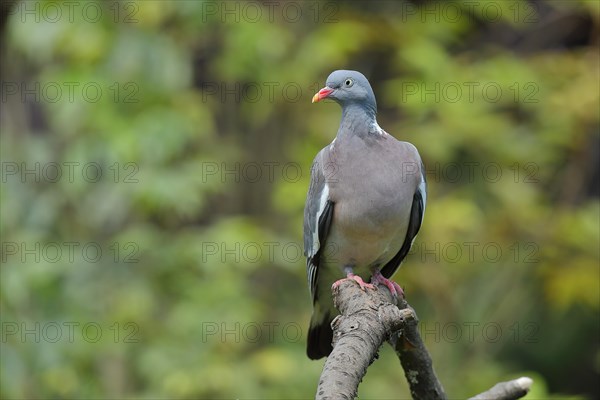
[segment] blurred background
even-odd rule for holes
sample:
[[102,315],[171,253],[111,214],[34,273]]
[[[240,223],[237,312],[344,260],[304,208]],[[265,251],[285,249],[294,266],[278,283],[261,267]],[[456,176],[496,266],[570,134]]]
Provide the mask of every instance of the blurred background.
[[[397,138],[415,143],[426,163],[429,191],[425,222],[409,257],[395,276],[421,319],[421,332],[434,359],[434,366],[450,398],[463,398],[483,391],[499,381],[530,375],[535,381],[528,398],[600,398],[599,245],[599,2],[595,1],[480,1],[266,2],[139,1],[3,2],[1,10],[1,262],[0,308],[2,327],[0,396],[7,399],[66,398],[201,398],[296,399],[313,397],[323,362],[308,361],[304,349],[311,306],[302,251],[302,216],[312,157],[335,136],[340,118],[340,107],[328,102],[311,105],[311,98],[334,69],[358,69],[370,79],[379,105],[378,123]],[[386,399],[410,398],[396,355],[386,345],[359,388],[361,398]]]

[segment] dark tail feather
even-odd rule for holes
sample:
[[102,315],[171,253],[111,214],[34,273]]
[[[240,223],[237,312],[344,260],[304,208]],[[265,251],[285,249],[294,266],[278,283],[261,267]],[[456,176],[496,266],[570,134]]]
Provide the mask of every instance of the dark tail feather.
[[310,359],[316,360],[329,355],[332,350],[332,345],[333,333],[330,325],[332,320],[329,313],[322,315],[316,312],[312,316],[308,333],[307,354]]

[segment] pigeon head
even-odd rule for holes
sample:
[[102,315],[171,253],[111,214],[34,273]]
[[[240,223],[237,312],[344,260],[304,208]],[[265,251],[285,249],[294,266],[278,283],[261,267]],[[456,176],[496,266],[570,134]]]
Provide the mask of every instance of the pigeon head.
[[327,99],[331,99],[337,102],[344,108],[350,105],[358,105],[370,111],[374,114],[377,108],[374,93],[366,77],[361,73],[357,71],[345,70],[338,70],[331,73],[327,79],[326,86],[313,96],[312,103]]

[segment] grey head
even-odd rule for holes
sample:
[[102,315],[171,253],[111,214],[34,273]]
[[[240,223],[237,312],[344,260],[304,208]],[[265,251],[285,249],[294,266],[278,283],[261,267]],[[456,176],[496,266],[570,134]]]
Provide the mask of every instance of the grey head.
[[357,71],[347,70],[338,70],[331,73],[326,81],[326,86],[317,93],[312,99],[313,103],[325,99],[331,99],[337,102],[344,108],[351,106],[358,106],[364,109],[368,114],[375,115],[377,108],[375,96],[367,78],[361,73]]

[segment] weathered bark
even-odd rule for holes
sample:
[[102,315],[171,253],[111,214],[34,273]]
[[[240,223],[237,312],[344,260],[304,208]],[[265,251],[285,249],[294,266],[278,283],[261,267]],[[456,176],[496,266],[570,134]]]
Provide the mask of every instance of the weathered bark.
[[[342,283],[333,293],[335,304],[341,314],[331,323],[334,331],[333,350],[325,363],[317,391],[316,399],[352,399],[356,397],[359,384],[365,374],[368,367],[377,357],[378,348],[387,340],[394,342],[400,337],[399,343],[409,343],[414,347],[409,350],[404,345],[401,356],[413,398],[418,399],[446,399],[444,392],[433,371],[431,360],[416,329],[417,321],[415,313],[403,299],[398,299],[400,308],[396,305],[396,301],[387,288],[378,285],[378,290],[368,289],[364,291],[354,282],[349,280]],[[407,375],[412,373],[412,379]],[[410,368],[404,365],[405,361]]]
[[[413,310],[415,318],[406,321],[400,335],[391,337],[390,343],[398,356],[410,389],[411,394],[413,399],[446,399],[447,397],[442,386],[434,372],[432,360],[420,336],[418,329],[418,320]],[[398,307],[402,309],[412,309],[405,299],[398,299]]]
[[[436,376],[432,366],[432,360],[417,330],[418,320],[414,311],[403,298],[395,299],[385,286],[377,286],[376,290],[371,289],[363,290],[351,279],[341,283],[333,292],[334,302],[341,314],[332,323],[333,333],[333,351],[326,360],[317,389],[316,399],[353,399],[357,396],[359,384],[366,373],[368,367],[378,356],[378,350],[385,341],[389,341],[397,353],[404,371],[413,399],[421,399],[434,400],[447,398],[443,388]],[[528,378],[520,378],[513,381],[500,383],[489,390],[472,398],[472,400],[511,400],[520,398],[528,392],[533,380]]]

